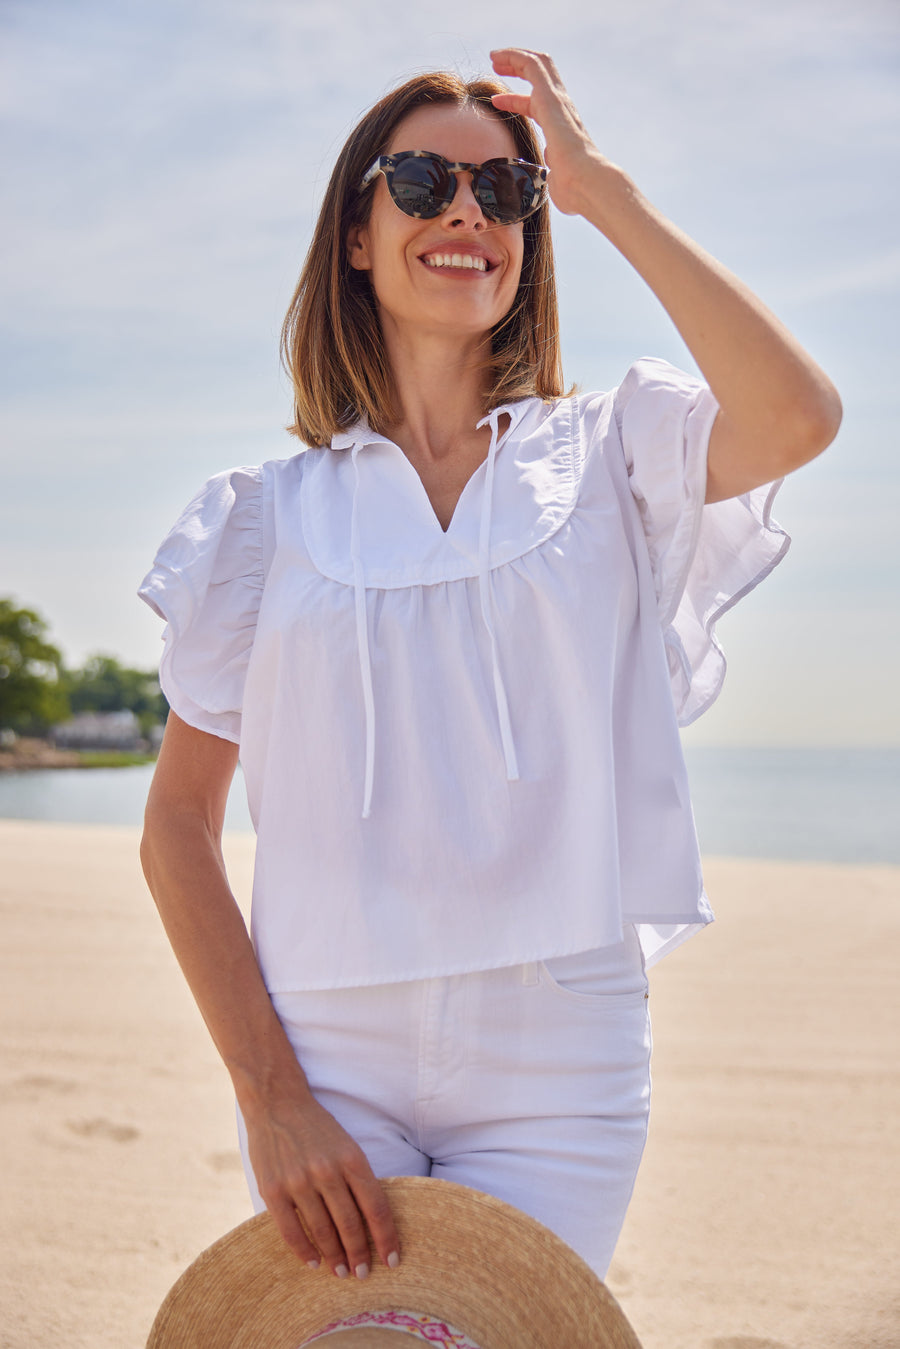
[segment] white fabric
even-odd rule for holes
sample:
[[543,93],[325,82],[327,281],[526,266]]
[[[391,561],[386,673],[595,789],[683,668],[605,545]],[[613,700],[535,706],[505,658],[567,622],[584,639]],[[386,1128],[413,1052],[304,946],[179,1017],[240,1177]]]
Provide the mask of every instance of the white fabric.
[[514,964],[619,942],[624,923],[637,923],[648,964],[713,918],[703,888],[676,718],[690,722],[715,700],[725,672],[714,621],[780,561],[789,540],[768,515],[774,487],[704,508],[706,448],[717,406],[705,385],[658,360],[634,365],[619,390],[545,403],[530,398],[491,413],[491,454],[466,484],[447,532],[441,530],[417,473],[399,447],[360,424],[324,449],[217,476],[206,485],[163,544],[141,593],[167,621],[161,683],[174,710],[193,726],[238,742],[258,841],[251,928],[269,991],[392,982]]
[[166,621],[165,644],[160,666],[160,681],[179,717],[198,729],[238,743],[240,737],[242,688],[254,639],[264,580],[261,485],[263,470],[255,468],[217,475],[189,504],[165,540],[139,593]]
[[[552,1229],[604,1278],[626,1214],[646,1140],[649,1113],[651,1039],[646,978],[636,933],[627,927],[625,939],[614,947],[519,966],[388,985],[275,994],[272,1002],[316,1098],[360,1146],[376,1175],[428,1175],[465,1185],[504,1200]],[[245,1125],[238,1113],[239,1139],[251,1198],[257,1213],[264,1208],[250,1165]]]

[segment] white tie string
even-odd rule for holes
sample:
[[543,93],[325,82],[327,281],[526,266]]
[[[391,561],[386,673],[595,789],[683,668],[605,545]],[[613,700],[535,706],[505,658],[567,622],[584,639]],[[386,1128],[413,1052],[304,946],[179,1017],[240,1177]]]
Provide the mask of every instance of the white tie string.
[[365,768],[365,779],[362,818],[366,820],[370,816],[374,774],[375,714],[369,643],[365,578],[360,546],[358,517],[360,478],[358,456],[361,445],[355,442],[352,448],[352,461],[354,472],[354,487],[352,503],[350,548],[353,569],[355,610],[358,653],[365,709],[366,735]]
[[477,425],[489,423],[491,428],[491,439],[487,460],[484,493],[480,525],[479,550],[479,595],[482,617],[490,637],[494,693],[508,781],[519,781],[519,772],[505,688],[500,670],[496,637],[494,629],[492,583],[490,564],[490,529],[495,459],[497,450],[500,409],[495,409]]

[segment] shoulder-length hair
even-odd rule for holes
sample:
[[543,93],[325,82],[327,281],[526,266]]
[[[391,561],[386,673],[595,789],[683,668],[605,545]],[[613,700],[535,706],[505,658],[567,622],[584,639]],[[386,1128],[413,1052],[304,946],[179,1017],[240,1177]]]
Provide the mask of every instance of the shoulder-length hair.
[[[368,274],[350,267],[346,238],[352,226],[366,223],[371,212],[373,192],[359,190],[362,178],[376,157],[385,152],[398,123],[419,106],[438,104],[479,106],[504,123],[512,134],[519,157],[536,164],[543,163],[539,143],[528,118],[494,109],[490,95],[507,91],[497,80],[480,78],[468,81],[452,73],[436,72],[418,75],[384,97],[366,114],[346,141],[328,184],[309,252],[281,332],[282,362],[294,383],[294,421],[287,429],[314,448],[330,444],[332,436],[364,416],[373,428],[396,425],[402,415]],[[535,395],[548,400],[563,395],[557,305],[548,200],[524,224],[524,254],[518,291],[510,311],[491,331],[485,366],[487,375],[484,414],[503,403]]]

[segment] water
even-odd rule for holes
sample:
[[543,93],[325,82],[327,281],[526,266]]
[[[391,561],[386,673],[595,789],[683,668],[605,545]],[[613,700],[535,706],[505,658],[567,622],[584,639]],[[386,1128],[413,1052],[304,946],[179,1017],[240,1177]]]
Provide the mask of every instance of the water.
[[707,854],[830,862],[900,864],[900,749],[730,749],[693,747],[686,752],[701,850]]
[[[686,751],[701,849],[708,854],[831,862],[900,864],[900,749],[743,749],[695,747]],[[118,769],[56,770],[0,775],[0,817],[89,824],[138,825],[141,820],[153,766]],[[252,830],[240,772],[229,797],[225,828],[240,832]]]
[[[153,764],[111,769],[56,769],[0,774],[0,818],[30,819],[48,822],[137,826],[142,823],[145,804],[153,771]],[[239,832],[252,832],[242,777],[239,770],[230,793],[226,813],[226,829]]]

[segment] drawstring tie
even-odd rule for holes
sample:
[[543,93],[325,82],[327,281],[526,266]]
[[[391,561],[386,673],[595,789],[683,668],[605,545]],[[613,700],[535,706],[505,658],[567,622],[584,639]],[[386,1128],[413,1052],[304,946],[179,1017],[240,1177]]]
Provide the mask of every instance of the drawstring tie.
[[480,524],[478,588],[482,618],[490,638],[493,682],[498,719],[508,781],[520,780],[506,693],[499,665],[497,643],[494,628],[492,582],[490,566],[490,532],[494,471],[498,440],[500,409],[496,409],[478,423],[478,428],[489,422],[491,429],[491,439],[487,459],[485,483]]
[[[494,624],[494,614],[490,560],[490,534],[494,471],[499,435],[499,417],[502,410],[497,409],[478,423],[478,428],[489,422],[491,429],[491,438],[486,464],[486,475],[480,523],[478,585],[481,614],[490,639],[494,695],[508,781],[519,781],[519,773],[506,692],[500,668]],[[364,793],[362,819],[370,818],[374,775],[375,733],[375,713],[367,614],[365,575],[360,546],[359,523],[360,472],[357,458],[363,445],[356,441],[351,450],[354,479],[350,535],[350,546],[353,575],[357,645],[364,702],[366,735]]]
[[354,487],[351,516],[350,546],[353,571],[357,645],[365,709],[366,740],[364,794],[362,818],[366,819],[370,817],[374,772],[375,716],[368,629],[365,579],[359,539],[358,508],[360,480],[358,457],[361,446],[357,441],[352,448],[352,463],[354,471]]

